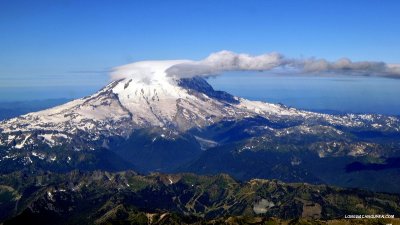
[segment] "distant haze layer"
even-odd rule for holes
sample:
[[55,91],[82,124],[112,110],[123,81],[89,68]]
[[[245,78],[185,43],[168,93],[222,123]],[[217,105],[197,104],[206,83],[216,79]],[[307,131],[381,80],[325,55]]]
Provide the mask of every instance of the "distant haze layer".
[[279,103],[298,108],[318,111],[338,113],[350,112],[359,113],[375,113],[391,115],[400,115],[400,102],[397,97],[400,96],[400,80],[375,77],[362,77],[336,76],[332,77],[310,76],[303,75],[303,76],[275,75],[260,73],[232,73],[208,79],[209,82],[214,88],[226,91],[232,94],[246,98],[274,103]]
[[[267,74],[263,72],[230,72],[221,76],[213,77],[208,79],[209,83],[216,89],[223,90],[235,95],[251,99],[275,103],[281,103],[293,107],[311,110],[331,112],[377,113],[391,115],[400,115],[400,102],[397,97],[400,96],[400,79],[395,79],[375,77],[367,77],[339,76],[329,77],[297,75],[279,75]],[[4,88],[0,89],[0,102],[8,101],[21,101],[41,99],[68,98],[68,99],[81,97],[92,94],[102,87],[96,86],[35,87],[22,87]]]

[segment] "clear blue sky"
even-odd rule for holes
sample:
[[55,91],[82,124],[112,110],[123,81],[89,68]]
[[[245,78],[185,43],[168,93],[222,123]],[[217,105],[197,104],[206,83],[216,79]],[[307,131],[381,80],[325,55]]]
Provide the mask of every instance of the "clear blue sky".
[[[209,53],[225,49],[233,51],[254,54],[276,51],[291,57],[306,56],[322,57],[332,60],[345,56],[355,60],[374,60],[392,63],[400,62],[400,0],[362,0],[324,1],[320,0],[290,1],[247,0],[239,1],[230,0],[190,1],[142,0],[144,1],[58,0],[39,1],[0,0],[0,88],[21,87],[74,86],[101,86],[107,82],[106,69],[133,61],[149,59],[175,59],[179,58],[198,59],[206,57]],[[3,96],[7,92],[0,92]]]

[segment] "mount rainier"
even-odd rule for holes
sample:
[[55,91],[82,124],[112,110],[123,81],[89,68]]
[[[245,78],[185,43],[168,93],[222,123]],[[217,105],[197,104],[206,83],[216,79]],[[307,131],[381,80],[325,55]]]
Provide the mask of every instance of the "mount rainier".
[[[0,167],[3,172],[7,172],[24,169],[48,169],[58,171],[66,171],[74,169],[104,169],[117,170],[131,168],[144,172],[159,171],[193,171],[201,173],[227,172],[243,180],[251,177],[276,178],[289,181],[303,181],[319,183],[330,183],[348,186],[356,186],[361,184],[334,179],[307,164],[314,160],[332,163],[333,168],[347,169],[345,178],[353,177],[348,169],[354,168],[355,163],[366,166],[379,163],[390,165],[385,160],[398,159],[400,146],[400,119],[394,116],[351,114],[333,115],[310,112],[292,108],[279,104],[273,104],[236,97],[222,91],[216,91],[201,77],[180,78],[167,73],[168,68],[186,61],[148,61],[133,63],[122,68],[121,73],[128,74],[113,81],[95,94],[49,109],[24,115],[0,122]],[[372,173],[367,169],[363,169],[360,173]],[[363,183],[366,188],[375,189]]]

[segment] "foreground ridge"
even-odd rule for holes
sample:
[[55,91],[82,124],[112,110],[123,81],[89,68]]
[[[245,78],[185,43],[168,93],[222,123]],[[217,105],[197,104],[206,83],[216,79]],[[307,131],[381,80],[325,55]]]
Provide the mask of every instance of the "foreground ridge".
[[[27,176],[20,172],[0,176],[0,194],[9,198],[7,204],[2,206],[1,222],[5,220],[4,224],[32,223],[49,224],[108,224],[112,223],[159,224],[179,223],[184,224],[207,223],[211,221],[227,222],[229,224],[261,224],[270,220],[272,224],[300,218],[304,221],[311,220],[343,219],[345,215],[389,214],[399,216],[400,212],[399,204],[400,196],[332,187],[324,185],[312,185],[301,183],[286,184],[275,180],[268,180],[256,179],[246,182],[238,182],[227,175],[207,176],[200,176],[192,174],[153,174],[145,176],[129,171],[114,173],[97,171],[91,172],[74,171],[67,174],[42,173],[35,176]],[[372,221],[390,221],[377,219]]]

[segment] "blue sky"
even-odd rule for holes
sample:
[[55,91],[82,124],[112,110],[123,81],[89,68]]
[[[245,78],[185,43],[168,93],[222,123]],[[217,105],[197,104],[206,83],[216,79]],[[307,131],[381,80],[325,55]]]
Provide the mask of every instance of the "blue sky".
[[225,49],[233,51],[254,54],[276,51],[291,57],[321,57],[332,60],[345,56],[353,60],[362,60],[385,61],[391,63],[400,62],[400,1],[357,0],[349,1],[270,1],[263,0],[239,1],[228,0],[192,1],[100,1],[73,1],[61,0],[35,1],[1,0],[0,8],[0,88],[59,87],[77,86],[99,87],[108,82],[107,69],[134,61],[150,59],[201,59],[213,52]]

